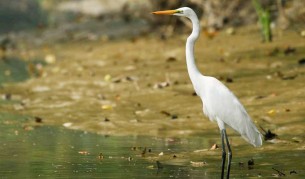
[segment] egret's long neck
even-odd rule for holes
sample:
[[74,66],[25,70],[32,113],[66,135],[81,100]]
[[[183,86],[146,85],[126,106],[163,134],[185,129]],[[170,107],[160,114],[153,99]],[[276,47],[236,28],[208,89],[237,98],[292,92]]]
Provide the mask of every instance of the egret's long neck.
[[192,31],[191,35],[187,38],[186,47],[186,60],[188,72],[191,80],[193,84],[195,84],[194,82],[196,79],[200,74],[200,73],[196,65],[194,55],[194,46],[196,41],[199,36],[200,30],[199,21],[196,15],[195,15],[190,18],[191,19],[193,28]]

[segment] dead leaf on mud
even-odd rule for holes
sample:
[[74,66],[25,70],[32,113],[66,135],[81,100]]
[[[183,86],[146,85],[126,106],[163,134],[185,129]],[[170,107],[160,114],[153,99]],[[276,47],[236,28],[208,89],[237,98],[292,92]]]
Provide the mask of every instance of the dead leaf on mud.
[[34,127],[29,125],[24,125],[23,128],[25,131],[30,131],[34,130]]
[[200,149],[198,150],[193,151],[196,153],[209,151],[207,150],[209,149]]
[[11,100],[12,99],[12,95],[10,93],[6,93],[6,94],[1,95],[1,98],[4,100]]
[[145,168],[149,169],[154,169],[154,165],[150,165]]
[[190,161],[191,166],[196,167],[202,167],[207,165],[207,163],[205,162],[196,162]]
[[292,140],[293,142],[298,143],[302,143],[303,141],[302,137],[293,137]]
[[302,30],[300,33],[301,36],[304,37],[305,37],[305,30]]
[[150,109],[146,109],[142,110],[139,110],[135,111],[135,114],[139,116],[143,116],[142,117],[146,115],[150,112]]
[[79,154],[84,155],[88,155],[91,154],[87,151],[78,151]]
[[107,105],[102,105],[101,108],[103,110],[112,110],[113,109],[113,105],[111,105],[105,104]]
[[271,116],[275,114],[277,112],[273,109],[270,110],[266,113]]
[[178,60],[174,57],[170,57],[168,58],[167,58],[166,62],[174,62]]
[[170,83],[168,82],[158,82],[160,83],[156,83],[153,87],[155,89],[162,89],[166,87],[169,87],[170,85]]
[[113,79],[112,81],[113,83],[128,82],[136,81],[138,79],[136,77],[130,76],[126,76],[122,77],[118,77]]
[[104,81],[109,82],[111,81],[112,77],[110,74],[108,74],[104,76]]
[[170,116],[172,115],[168,112],[163,110],[159,113],[166,115],[166,116]]
[[178,117],[178,115],[176,114],[172,114],[166,111],[163,110],[159,113],[166,115],[166,116],[170,116],[172,120],[173,119],[177,119]]
[[219,148],[220,147],[216,144],[214,144],[210,149],[210,150],[214,150]]
[[287,144],[290,142],[286,140],[283,140],[275,138],[273,139],[268,140],[269,143],[276,144],[282,143],[283,144]]
[[44,59],[47,64],[54,64],[56,62],[56,58],[55,55],[51,54],[47,54]]

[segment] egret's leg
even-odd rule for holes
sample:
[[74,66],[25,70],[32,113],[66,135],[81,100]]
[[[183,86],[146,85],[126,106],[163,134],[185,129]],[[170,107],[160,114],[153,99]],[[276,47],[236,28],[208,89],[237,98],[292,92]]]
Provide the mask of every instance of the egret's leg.
[[226,153],[224,141],[225,135],[225,129],[222,129],[221,131],[221,135],[222,149],[222,168],[221,179],[225,178],[224,177],[225,159],[226,161]]
[[232,153],[228,138],[225,129],[224,131],[224,135],[225,137],[228,150],[228,159],[227,174],[227,179],[229,179],[231,165]]

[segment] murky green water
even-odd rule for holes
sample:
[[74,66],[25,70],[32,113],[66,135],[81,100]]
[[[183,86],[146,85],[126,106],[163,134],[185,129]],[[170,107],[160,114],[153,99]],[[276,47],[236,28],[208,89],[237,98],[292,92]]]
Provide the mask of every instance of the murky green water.
[[[218,135],[209,135],[180,138],[145,137],[143,136],[108,136],[67,129],[60,127],[38,126],[31,128],[25,125],[20,125],[20,122],[28,119],[25,117],[12,115],[4,113],[0,115],[0,139],[1,137],[0,146],[1,155],[0,166],[0,174],[1,178],[36,178],[40,177],[45,178],[219,178],[220,172],[220,149],[208,150],[211,142],[218,141]],[[305,153],[303,149],[297,150],[286,150],[281,147],[285,144],[279,146],[283,149],[272,150],[272,144],[266,142],[263,149],[255,149],[247,144],[241,145],[237,147],[233,146],[232,178],[263,177],[267,177],[278,176],[278,172],[271,168],[274,168],[294,178],[300,178],[305,177],[304,162]],[[249,168],[247,161],[252,158],[255,162],[254,166]],[[157,161],[161,163],[158,168]],[[238,136],[232,136],[233,140]]]
[[[62,178],[73,178],[77,177],[84,178],[146,178],[182,176],[187,177],[193,172],[205,173],[207,169],[194,169],[181,165],[179,166],[163,164],[163,169],[157,169],[156,161],[153,156],[157,153],[164,151],[164,153],[174,153],[178,150],[187,150],[187,147],[182,144],[190,142],[185,139],[181,141],[181,139],[167,139],[151,137],[146,137],[128,136],[124,137],[104,136],[61,128],[49,127],[37,127],[32,130],[25,130],[19,124],[5,124],[0,126],[1,130],[1,140],[0,145],[1,155],[0,174],[1,178],[35,178],[39,177]],[[199,147],[201,141],[198,138],[189,149]],[[9,118],[9,115],[2,115],[1,122],[5,118]],[[142,156],[145,147],[147,147],[147,153]],[[101,152],[104,159],[99,158]]]

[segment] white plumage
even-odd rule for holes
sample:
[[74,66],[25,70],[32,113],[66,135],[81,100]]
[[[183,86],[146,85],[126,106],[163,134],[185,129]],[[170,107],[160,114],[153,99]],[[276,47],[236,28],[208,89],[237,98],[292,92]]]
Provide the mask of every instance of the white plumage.
[[[232,128],[236,131],[240,133],[243,138],[254,146],[257,147],[262,145],[262,141],[261,134],[253,123],[250,117],[243,106],[231,91],[224,85],[220,81],[213,77],[202,76],[198,79],[203,85],[199,87],[196,92],[201,98],[203,103],[203,110],[205,115],[212,121],[218,122],[218,124],[222,122]],[[225,128],[219,124],[220,130]]]
[[254,146],[257,147],[262,145],[262,141],[261,134],[253,123],[251,119],[243,106],[235,96],[227,87],[214,77],[205,76],[200,73],[196,65],[194,55],[194,45],[199,36],[200,32],[199,21],[194,11],[187,7],[176,9],[179,11],[183,11],[183,14],[179,13],[178,16],[185,16],[189,18],[192,22],[193,26],[193,30],[191,34],[188,38],[186,44],[186,59],[188,71],[191,80],[195,90],[197,94],[201,99],[203,103],[203,110],[205,115],[212,121],[217,121],[219,126],[220,130],[225,129],[225,124],[231,127],[236,131],[240,133],[243,138]]
[[222,169],[221,178],[224,178],[224,170],[226,153],[224,143],[227,143],[228,153],[227,179],[229,178],[232,155],[228,138],[225,129],[226,125],[229,126],[239,133],[248,142],[254,146],[257,147],[262,145],[262,136],[254,124],[243,106],[232,92],[222,83],[214,77],[205,76],[200,73],[196,65],[194,55],[194,45],[199,36],[200,32],[199,21],[194,11],[186,6],[175,10],[159,11],[152,13],[162,15],[170,15],[183,16],[188,18],[192,21],[193,27],[191,35],[187,38],[186,47],[186,57],[187,69],[194,88],[197,94],[201,99],[203,104],[203,113],[212,121],[216,121],[221,131],[222,147]]

